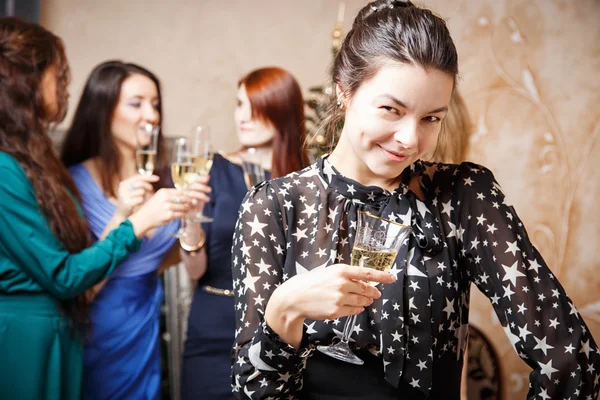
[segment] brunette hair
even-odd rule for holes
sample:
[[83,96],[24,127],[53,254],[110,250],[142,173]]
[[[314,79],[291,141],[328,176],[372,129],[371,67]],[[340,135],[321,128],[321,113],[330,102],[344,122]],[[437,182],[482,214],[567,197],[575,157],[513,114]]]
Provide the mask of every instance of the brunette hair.
[[[352,97],[362,83],[374,76],[385,63],[392,62],[419,66],[426,69],[433,68],[449,74],[455,79],[458,73],[458,57],[456,49],[445,22],[428,9],[417,7],[407,0],[378,0],[370,3],[361,9],[353,23],[352,29],[348,32],[334,61],[332,78],[334,85],[341,87],[346,98]],[[344,111],[337,107],[338,98],[334,98],[334,102],[330,106],[330,111],[325,123],[325,133],[329,136],[331,145],[335,144],[338,129],[344,118]]]
[[[72,178],[54,152],[52,143],[47,133],[50,122],[60,122],[65,116],[67,109],[67,88],[70,78],[69,67],[61,39],[39,25],[23,21],[13,17],[0,18],[0,150],[13,156],[23,168],[34,189],[38,205],[51,230],[60,242],[69,253],[78,253],[89,245],[88,228],[86,221],[79,213],[75,199],[80,199],[78,190]],[[85,296],[81,295],[74,299],[64,302],[65,312],[77,322],[86,321],[87,302]],[[42,80],[47,73],[55,74],[56,84],[56,107],[49,107],[46,101]]]
[[300,87],[295,78],[286,70],[276,67],[267,67],[252,71],[238,81],[238,87],[244,84],[252,109],[252,117],[273,124],[278,134],[273,138],[273,155],[271,177],[275,178],[303,168],[309,163],[307,151],[305,145],[305,126],[304,103]]
[[[157,89],[159,103],[160,125],[163,119],[161,106],[162,102],[160,83],[157,77],[145,68],[135,64],[115,60],[102,63],[95,67],[89,76],[72,121],[62,145],[62,161],[68,167],[82,162],[90,158],[98,157],[101,164],[99,170],[102,189],[110,196],[116,196],[114,185],[121,163],[121,156],[115,144],[111,130],[112,119],[119,100],[122,84],[129,77],[135,74],[143,75],[153,81]],[[158,151],[155,172],[161,179],[154,185],[155,190],[164,187],[170,186],[162,129],[160,129],[158,140]]]

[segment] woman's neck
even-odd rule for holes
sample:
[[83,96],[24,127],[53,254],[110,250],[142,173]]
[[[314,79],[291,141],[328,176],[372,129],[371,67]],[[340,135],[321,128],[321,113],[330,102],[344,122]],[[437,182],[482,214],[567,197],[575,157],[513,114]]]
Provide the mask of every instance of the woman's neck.
[[337,145],[327,159],[342,175],[358,182],[364,186],[376,186],[387,190],[391,192],[397,188],[400,182],[401,176],[390,179],[376,175],[357,155],[353,148],[341,137]]
[[264,146],[260,147],[246,147],[242,148],[239,152],[241,158],[245,161],[257,164],[259,164],[264,168],[270,170],[272,165],[273,154],[273,150],[272,146]]

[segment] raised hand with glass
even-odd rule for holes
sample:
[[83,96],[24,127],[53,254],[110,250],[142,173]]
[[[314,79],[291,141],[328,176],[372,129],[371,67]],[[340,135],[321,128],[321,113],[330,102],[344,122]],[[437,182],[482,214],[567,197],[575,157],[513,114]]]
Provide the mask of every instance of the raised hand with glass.
[[138,172],[143,175],[152,175],[154,171],[157,160],[158,146],[158,137],[160,132],[160,128],[158,125],[154,125],[147,123],[141,128],[136,126],[136,163]]
[[[175,187],[181,195],[181,196],[173,200],[175,202],[183,202],[185,198],[186,192],[189,186],[195,179],[196,164],[192,160],[190,140],[184,137],[180,137],[175,140],[173,147],[173,152],[171,166],[171,175]],[[175,237],[182,237],[185,233],[185,219],[182,219],[179,231],[175,235]]]
[[[207,126],[200,125],[195,127],[191,135],[191,153],[192,161],[195,165],[195,173],[200,176],[206,176],[209,174],[212,167],[214,154],[211,142],[210,131]],[[200,202],[199,207],[199,211],[189,219],[192,221],[197,222],[208,223],[213,221],[213,219],[203,214],[203,203]]]
[[[358,212],[357,218],[355,239],[351,257],[351,265],[359,267],[368,268],[386,272],[391,268],[402,244],[411,232],[411,228],[407,226],[375,216],[365,212]],[[329,346],[318,346],[317,349],[323,353],[339,360],[359,365],[363,365],[364,361],[355,355],[349,347],[349,339],[354,327],[357,315],[347,317],[341,341]],[[370,284],[377,284],[370,282],[366,282]]]

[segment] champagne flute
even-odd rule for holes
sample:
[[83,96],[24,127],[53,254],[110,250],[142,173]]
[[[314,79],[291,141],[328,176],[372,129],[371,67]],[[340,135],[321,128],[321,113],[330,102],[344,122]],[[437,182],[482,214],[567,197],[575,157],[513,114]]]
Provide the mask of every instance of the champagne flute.
[[[361,267],[374,269],[380,271],[388,271],[393,264],[401,245],[411,232],[411,228],[407,226],[381,218],[365,212],[358,212],[355,238],[351,258],[351,265]],[[325,354],[342,361],[360,365],[365,362],[355,355],[349,347],[349,338],[354,328],[357,315],[347,317],[341,341],[329,346],[318,346],[317,349]],[[376,285],[375,281],[366,283]]]
[[[172,201],[182,202],[189,185],[193,182],[195,174],[195,165],[192,161],[190,150],[190,144],[188,139],[184,137],[181,137],[176,139],[174,143],[171,167],[171,175],[175,187],[182,196],[182,198],[177,198]],[[181,220],[180,228],[174,236],[178,238],[185,235],[185,219]]]
[[[191,137],[191,157],[192,161],[195,165],[195,171],[197,175],[202,176],[208,175],[212,167],[214,154],[211,143],[210,136],[210,131],[208,126],[199,125],[194,128]],[[194,222],[199,222],[208,223],[213,221],[213,219],[203,214],[203,204],[199,203],[200,209],[190,220]]]
[[247,148],[248,155],[246,159],[242,158],[242,165],[244,180],[248,189],[250,189],[256,185],[262,182],[266,179],[265,171],[260,162],[260,160],[257,160],[255,148]]
[[157,159],[158,139],[160,128],[158,125],[153,125],[149,123],[146,123],[143,128],[136,127],[136,161],[138,172],[143,175],[152,175],[154,171]]

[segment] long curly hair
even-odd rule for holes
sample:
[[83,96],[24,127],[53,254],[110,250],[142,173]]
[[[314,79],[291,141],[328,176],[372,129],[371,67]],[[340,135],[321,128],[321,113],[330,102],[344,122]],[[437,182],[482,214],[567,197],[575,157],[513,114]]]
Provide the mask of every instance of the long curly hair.
[[[70,78],[70,71],[61,39],[40,26],[11,17],[0,18],[0,150],[13,156],[21,165],[34,189],[39,207],[51,230],[69,253],[78,253],[89,245],[89,229],[74,200],[80,199],[78,190],[70,175],[53,151],[52,143],[47,133],[50,124],[62,121],[66,115],[68,98],[67,89]],[[78,322],[85,322],[87,313],[87,302],[82,294],[73,299],[63,302],[64,312]],[[48,104],[49,93],[45,95],[43,81],[56,80],[55,104]]]

